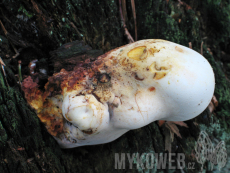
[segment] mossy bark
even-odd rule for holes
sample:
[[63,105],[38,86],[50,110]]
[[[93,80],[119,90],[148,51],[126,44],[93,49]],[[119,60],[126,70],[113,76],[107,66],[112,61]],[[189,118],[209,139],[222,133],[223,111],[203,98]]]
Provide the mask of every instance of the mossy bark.
[[[37,1],[33,0],[11,1],[6,0],[1,3],[1,20],[9,34],[7,36],[0,30],[1,39],[0,43],[1,49],[0,55],[6,64],[7,79],[10,86],[6,85],[2,71],[0,75],[0,150],[1,157],[0,172],[117,172],[115,165],[115,153],[131,153],[164,153],[165,136],[168,132],[166,128],[160,127],[154,122],[147,126],[127,133],[115,141],[108,144],[93,146],[87,146],[68,150],[60,149],[53,137],[49,135],[44,126],[39,120],[34,111],[28,105],[19,86],[16,81],[14,75],[17,71],[17,60],[22,60],[22,66],[26,68],[30,60],[36,59],[47,64],[48,75],[53,75],[55,60],[48,54],[64,44],[76,40],[82,40],[94,49],[102,49],[104,52],[127,43],[120,20],[118,2],[113,0],[103,1],[77,0],[69,0]],[[188,46],[188,42],[192,42],[193,49],[200,52],[201,41],[204,41],[204,55],[212,65],[216,79],[216,87],[215,92],[219,105],[211,116],[207,110],[193,120],[187,121],[189,128],[179,127],[182,139],[175,136],[172,146],[172,152],[185,153],[186,163],[195,162],[195,169],[184,168],[184,172],[197,172],[201,167],[194,155],[194,149],[200,130],[205,130],[209,135],[212,141],[224,140],[227,146],[227,151],[230,151],[230,89],[229,76],[230,72],[228,68],[230,60],[223,61],[221,51],[229,55],[229,37],[230,29],[229,24],[230,14],[229,10],[230,6],[229,2],[224,0],[213,1],[209,0],[198,1],[192,0],[185,0],[183,5],[175,1],[151,0],[147,1],[135,0],[138,26],[138,39],[151,39],[155,38],[164,39]],[[125,172],[176,172],[180,170],[158,170],[154,167],[151,171],[146,168],[146,161],[143,161],[144,167],[137,168],[137,160],[133,160],[133,169],[129,169],[129,162],[126,156],[126,169],[118,170]],[[134,25],[130,0],[127,0],[127,6],[128,20],[126,24],[131,34],[134,35]],[[15,55],[12,45],[18,50],[22,49],[19,56],[11,61],[8,57]],[[204,166],[205,171],[210,171],[210,163],[206,162]],[[230,167],[228,158],[228,163],[222,170]],[[212,49],[213,55],[211,55],[207,48]],[[224,61],[225,67],[220,63]],[[24,75],[28,74],[25,69]]]

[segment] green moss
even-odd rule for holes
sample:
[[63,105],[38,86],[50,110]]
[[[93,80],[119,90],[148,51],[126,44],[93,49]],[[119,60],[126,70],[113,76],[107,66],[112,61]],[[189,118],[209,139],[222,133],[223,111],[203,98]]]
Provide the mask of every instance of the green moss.
[[[53,171],[56,172],[65,172],[64,169],[64,168],[65,167],[61,166],[60,159],[58,158],[56,154],[54,154],[53,150],[50,148],[45,148],[44,152],[46,153],[45,157],[48,168],[47,172],[49,170],[53,172]],[[48,165],[54,165],[50,167]]]
[[225,0],[205,0],[207,1],[202,1],[203,5],[205,5],[206,8],[205,11],[209,16],[207,23],[208,27],[207,30],[212,37],[212,44],[214,44],[216,45],[222,42],[223,43],[227,45],[229,43],[230,31],[230,5],[229,1]]
[[4,128],[3,127],[1,121],[0,124],[0,147],[1,149],[4,145],[5,147],[5,144],[7,140],[7,134]]
[[[198,18],[193,10],[183,11],[178,8],[177,4],[171,1],[169,3],[167,6],[167,11],[164,2],[158,1],[154,2],[150,1],[148,3],[140,4],[148,6],[153,10],[146,11],[146,9],[138,8],[138,12],[139,22],[138,20],[139,25],[145,24],[139,28],[138,32],[140,36],[139,39],[147,39],[151,38],[158,39],[163,39],[178,43],[184,45],[188,46],[188,42],[192,42],[194,47],[197,47],[200,43],[199,21]],[[166,14],[168,10],[172,14]],[[160,6],[155,10],[153,9],[157,6]]]
[[0,35],[0,46],[5,45],[3,44],[8,45],[8,41],[4,36]]
[[4,78],[0,73],[0,88],[5,89],[6,89]]
[[22,12],[26,17],[31,18],[35,15],[24,8],[26,7],[24,7],[21,3],[19,8],[18,11],[18,12]]
[[224,118],[220,118],[220,123],[223,129],[224,128],[225,130],[229,129],[230,125],[230,82],[227,81],[225,76],[222,70],[220,62],[216,61],[215,60],[208,52],[206,48],[204,46],[204,56],[208,59],[212,66],[214,71],[216,83],[215,88],[215,94],[217,98],[219,103],[218,107],[222,108],[221,109],[217,109],[217,115],[220,117],[226,117],[223,119]]
[[[83,40],[87,43],[94,48],[102,48],[103,50],[107,50],[111,49],[110,45],[113,45],[115,47],[122,45],[120,40],[123,36],[123,31],[120,26],[120,18],[117,18],[117,13],[118,9],[114,1],[104,1],[100,2],[96,1],[85,1],[81,0],[65,1],[56,0],[58,1],[48,4],[46,2],[47,8],[54,9],[49,12],[49,16],[53,16],[58,24],[59,27],[52,26],[48,29],[54,34],[50,34],[50,37],[61,45],[74,40]],[[97,13],[90,13],[94,11],[97,11]],[[111,28],[111,22],[114,23]]]

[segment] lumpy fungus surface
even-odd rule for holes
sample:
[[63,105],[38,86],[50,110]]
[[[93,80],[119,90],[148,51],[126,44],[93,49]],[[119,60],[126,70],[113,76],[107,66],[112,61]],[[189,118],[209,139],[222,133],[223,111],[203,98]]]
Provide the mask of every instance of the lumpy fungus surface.
[[81,67],[77,67],[72,71],[67,71],[63,69],[49,78],[44,91],[39,90],[38,86],[29,84],[31,78],[26,79],[22,84],[26,99],[31,106],[37,111],[37,115],[45,125],[50,134],[58,141],[61,147],[68,148],[106,143],[114,140],[129,130],[142,127],[156,120],[183,121],[193,118],[201,113],[208,105],[213,95],[215,83],[213,71],[209,63],[203,56],[191,49],[168,41],[160,40],[142,40],[115,49],[100,56],[94,62],[85,61]]

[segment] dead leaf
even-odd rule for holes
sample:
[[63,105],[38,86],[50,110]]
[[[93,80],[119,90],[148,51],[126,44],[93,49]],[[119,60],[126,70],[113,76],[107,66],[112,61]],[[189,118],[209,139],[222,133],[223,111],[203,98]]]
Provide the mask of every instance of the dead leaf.
[[176,124],[173,123],[175,122],[167,121],[165,124],[165,126],[171,131],[169,132],[173,132],[173,133],[171,136],[172,141],[174,137],[174,132],[178,137],[182,138],[179,132],[179,130],[176,125]]
[[30,158],[28,159],[27,160],[28,164],[29,163],[33,160],[34,160],[34,158]]
[[192,123],[196,126],[200,125],[196,122],[194,122]]
[[192,44],[193,43],[189,42],[189,48],[192,49]]
[[211,114],[212,113],[213,113],[217,106],[218,106],[218,102],[214,94],[210,103],[209,102],[208,108]]
[[17,149],[18,151],[22,151],[26,149],[22,147],[18,147]]
[[159,126],[161,127],[165,122],[165,120],[159,120],[158,123]]
[[182,121],[173,121],[172,123],[179,125],[183,127],[184,127],[188,128],[187,124]]

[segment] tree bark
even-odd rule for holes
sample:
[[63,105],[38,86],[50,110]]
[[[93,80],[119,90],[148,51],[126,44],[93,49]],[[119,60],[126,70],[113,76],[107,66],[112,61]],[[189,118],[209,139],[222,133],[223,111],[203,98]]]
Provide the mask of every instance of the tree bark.
[[[116,153],[121,160],[121,154],[125,152],[125,168],[118,171],[127,172],[181,172],[177,169],[169,170],[168,159],[166,169],[157,169],[156,164],[152,169],[148,169],[146,160],[142,160],[144,165],[138,165],[138,153],[168,153],[165,149],[165,144],[169,130],[163,126],[159,127],[158,123],[154,122],[140,129],[130,131],[118,139],[108,144],[81,147],[72,149],[61,149],[53,138],[46,130],[33,109],[27,104],[22,91],[16,79],[18,60],[22,61],[22,73],[24,77],[29,75],[28,63],[37,58],[40,64],[38,68],[44,67],[47,72],[46,78],[61,69],[61,64],[72,64],[75,56],[85,55],[94,57],[111,49],[128,43],[123,30],[119,14],[119,2],[114,0],[102,1],[76,0],[65,0],[41,1],[31,0],[13,1],[6,0],[0,3],[2,28],[0,32],[0,55],[6,64],[5,69],[9,86],[7,86],[1,69],[0,76],[0,149],[1,159],[0,172],[24,173],[29,172],[117,172]],[[216,82],[215,92],[219,105],[213,113],[206,110],[196,118],[186,122],[189,128],[178,127],[182,138],[175,136],[171,146],[171,153],[184,153],[186,166],[182,171],[189,172],[198,172],[202,166],[196,161],[194,148],[198,137],[201,130],[205,130],[213,141],[225,141],[229,157],[230,139],[230,119],[230,62],[229,35],[230,31],[229,22],[230,14],[228,10],[230,2],[223,0],[219,3],[208,0],[198,2],[194,0],[174,1],[151,0],[147,1],[135,0],[138,39],[166,39],[187,46],[190,41],[194,50],[200,52],[201,41],[204,41],[204,55],[212,66],[215,74]],[[59,46],[77,40],[81,40],[90,47],[78,46],[68,55],[70,61],[61,61],[67,57],[66,53],[55,51]],[[127,0],[127,15],[126,26],[133,37],[135,32],[134,21],[132,15],[131,2]],[[131,165],[128,160],[127,153],[136,155]],[[204,167],[204,171],[210,171],[210,162],[206,161]],[[189,169],[188,163],[195,163],[194,169]],[[228,163],[222,170],[227,172],[230,166]],[[43,84],[47,81],[43,79]],[[15,54],[19,55],[13,58]]]

